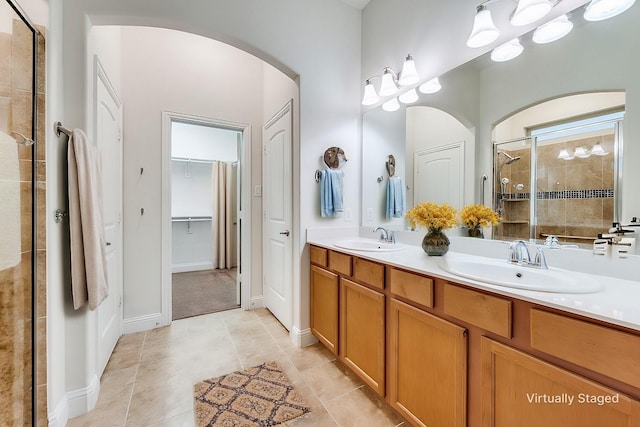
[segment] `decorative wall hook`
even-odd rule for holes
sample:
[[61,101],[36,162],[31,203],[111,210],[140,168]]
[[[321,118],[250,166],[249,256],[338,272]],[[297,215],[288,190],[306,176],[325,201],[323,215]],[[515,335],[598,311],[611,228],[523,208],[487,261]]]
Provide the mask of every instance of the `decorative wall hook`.
[[64,211],[60,209],[57,209],[54,214],[54,219],[56,223],[60,223],[67,215],[68,214]]

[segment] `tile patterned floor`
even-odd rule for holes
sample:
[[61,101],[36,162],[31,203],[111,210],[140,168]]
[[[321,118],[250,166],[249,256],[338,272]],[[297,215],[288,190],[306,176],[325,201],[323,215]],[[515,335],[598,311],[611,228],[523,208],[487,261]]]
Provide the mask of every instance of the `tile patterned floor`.
[[347,427],[355,426],[382,427],[404,425],[404,421],[320,344],[300,349],[291,343],[288,333],[266,309],[247,311],[236,309],[228,311],[174,321],[171,326],[123,336],[119,341],[101,379],[101,389],[96,408],[89,413],[69,421],[68,427],[106,427],[117,426],[192,427],[194,423],[192,394],[194,384],[203,379],[218,376],[257,365],[270,360],[276,361],[291,380],[311,408],[311,413],[287,423],[291,427],[309,426],[330,427],[334,426]]

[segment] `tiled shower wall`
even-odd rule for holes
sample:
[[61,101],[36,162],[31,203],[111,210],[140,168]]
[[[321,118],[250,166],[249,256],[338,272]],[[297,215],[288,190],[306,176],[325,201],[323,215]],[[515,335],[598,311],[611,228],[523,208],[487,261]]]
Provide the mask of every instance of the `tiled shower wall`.
[[[606,232],[613,222],[614,156],[614,135],[596,136],[557,144],[541,145],[537,151],[537,188],[533,192],[537,198],[537,217],[536,238],[543,239],[540,234],[549,234],[573,237],[560,239],[568,242],[581,243],[590,243],[599,233]],[[511,156],[522,156],[521,160],[503,168],[503,176],[511,179],[504,197],[504,223],[499,226],[496,234],[510,238],[529,238],[529,201],[532,193],[530,187],[530,159],[529,148],[518,150],[508,151]],[[559,151],[564,148],[572,152],[580,145],[591,149],[597,142],[601,144],[607,155],[567,160],[558,158]],[[518,191],[514,186],[520,183],[524,184],[524,188]]]
[[[15,219],[8,224],[2,224],[3,234],[16,236],[15,255],[18,260],[15,264],[8,259],[0,260],[0,358],[0,419],[3,425],[31,425],[32,387],[37,387],[38,399],[38,425],[46,425],[46,283],[45,170],[45,134],[44,127],[45,95],[44,38],[38,34],[38,79],[35,93],[38,112],[36,144],[30,147],[6,145],[6,149],[15,159],[4,156],[5,165],[19,165],[13,175],[9,166],[0,173],[0,183],[3,193],[16,196],[2,200],[3,209],[15,209]],[[19,20],[14,20],[11,34],[0,32],[0,129],[6,134],[17,132],[30,137],[32,133],[33,68],[32,63],[32,32]],[[33,188],[36,184],[36,204],[37,212],[35,254],[33,250]],[[37,312],[32,312],[32,263],[36,264],[36,276],[33,288],[36,292]],[[37,349],[36,360],[37,371],[35,381],[32,377],[33,360],[32,349],[35,344]],[[32,342],[32,322],[36,323],[36,343]],[[32,180],[32,168],[35,160],[36,173]]]

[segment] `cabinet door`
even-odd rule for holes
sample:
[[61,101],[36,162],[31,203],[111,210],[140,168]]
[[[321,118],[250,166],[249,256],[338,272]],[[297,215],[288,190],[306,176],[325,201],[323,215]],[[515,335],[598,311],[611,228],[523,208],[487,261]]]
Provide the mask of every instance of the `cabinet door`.
[[553,426],[572,427],[631,427],[640,425],[640,402],[618,393],[613,390],[531,356],[483,337],[481,345],[482,349],[482,412],[483,426],[508,427],[514,426],[525,427]]
[[414,425],[434,427],[458,427],[466,425],[467,340],[465,329],[391,298],[390,302],[389,403]]
[[349,367],[366,383],[381,396],[385,396],[385,310],[384,295],[380,293],[341,277],[340,326],[340,352],[341,360]]
[[314,336],[336,355],[338,354],[338,341],[339,289],[339,280],[337,275],[333,273],[315,266],[311,266],[311,291],[310,300],[311,304],[310,315],[311,330]]

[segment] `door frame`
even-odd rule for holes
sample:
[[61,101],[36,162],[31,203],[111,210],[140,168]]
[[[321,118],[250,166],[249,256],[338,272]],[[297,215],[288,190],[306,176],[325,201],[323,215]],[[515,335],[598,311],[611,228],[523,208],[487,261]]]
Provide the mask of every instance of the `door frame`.
[[249,190],[251,181],[251,159],[250,155],[251,135],[251,126],[248,124],[189,114],[169,111],[162,111],[162,172],[161,218],[162,223],[161,232],[161,240],[162,244],[161,253],[162,260],[161,283],[161,312],[162,326],[170,325],[172,321],[172,298],[171,215],[171,128],[172,122],[177,122],[221,128],[241,132],[243,139],[239,147],[241,172],[239,179],[241,191],[238,199],[241,207],[238,213],[238,220],[240,224],[240,253],[238,278],[241,284],[241,309],[249,310],[251,302],[251,194]]

